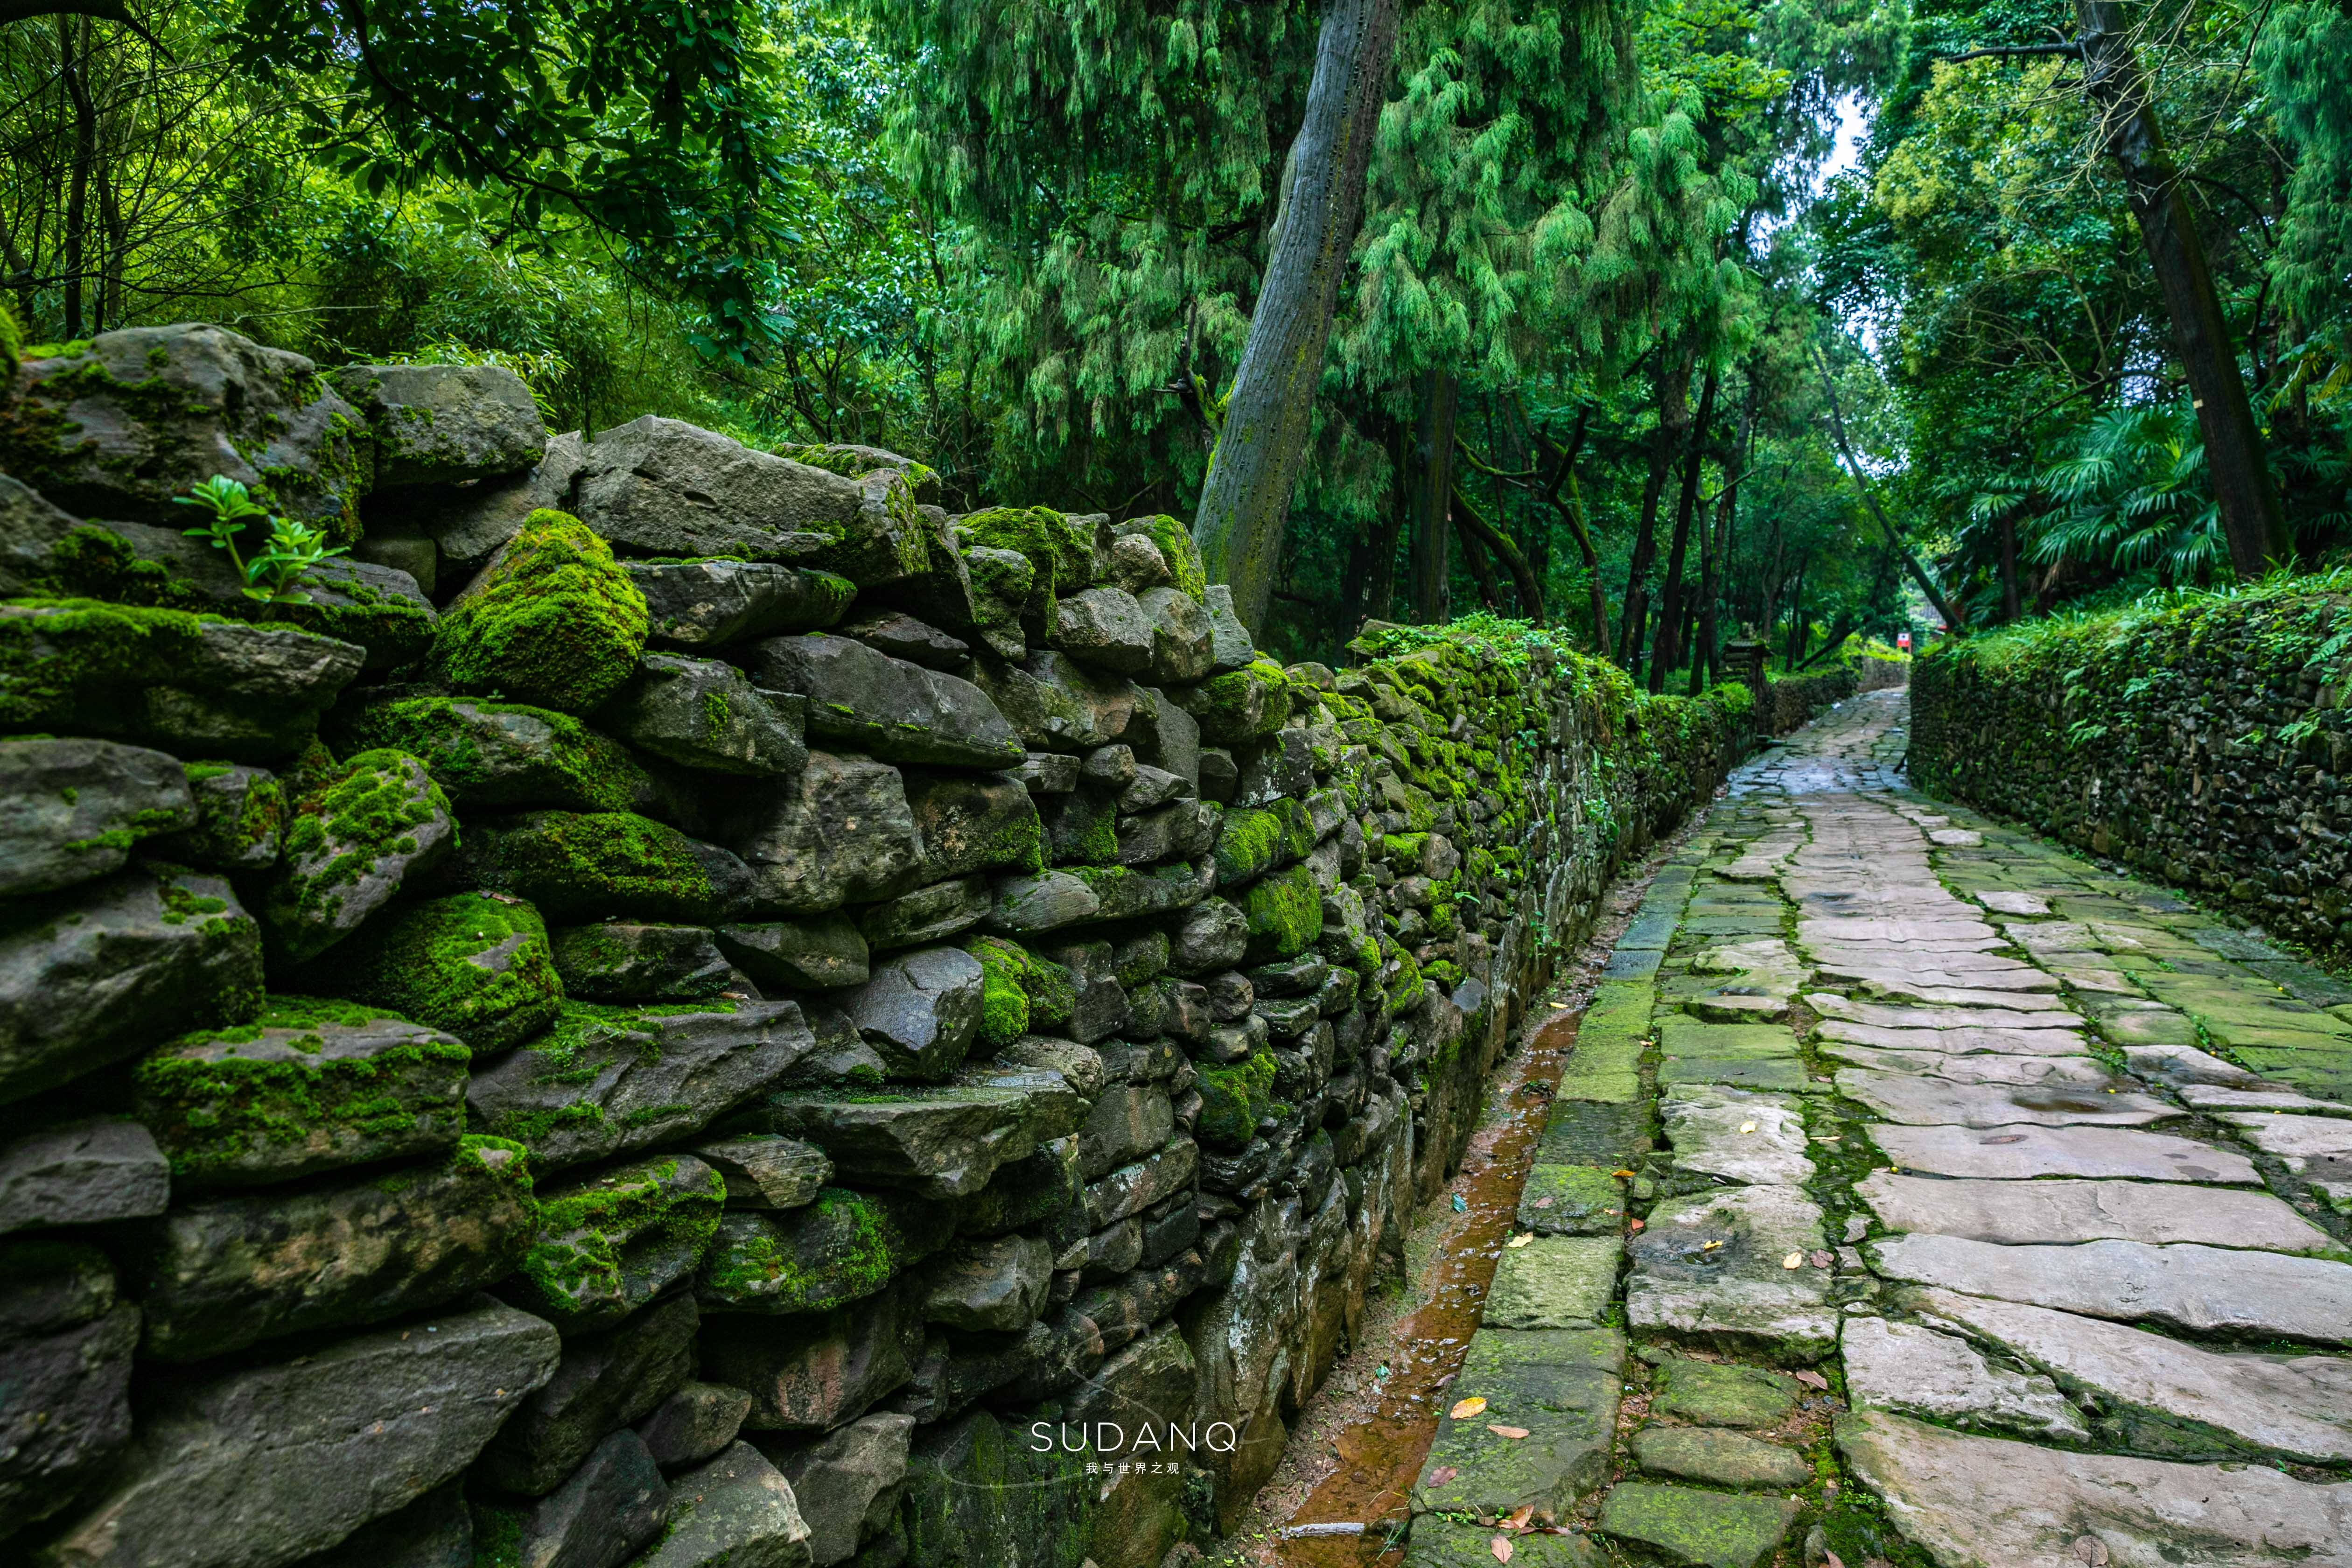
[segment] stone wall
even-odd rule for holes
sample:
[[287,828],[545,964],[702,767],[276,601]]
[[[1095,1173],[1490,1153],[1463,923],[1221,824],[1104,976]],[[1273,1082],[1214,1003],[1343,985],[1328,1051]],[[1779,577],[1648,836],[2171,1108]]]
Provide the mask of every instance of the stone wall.
[[1810,674],[1768,679],[1769,734],[1785,734],[1801,727],[1820,712],[1862,689],[1855,671],[1841,663]]
[[2304,582],[2111,615],[2048,622],[1947,645],[1916,663],[1909,767],[1920,787],[1996,812],[2205,897],[2338,964],[2352,960],[2352,818],[2343,781],[2352,759],[2352,731],[2345,710],[2347,632],[2342,581]]
[[[1618,671],[1544,645],[1391,630],[1346,671],[1263,659],[1173,520],[930,508],[922,465],[860,447],[762,452],[667,419],[552,437],[513,376],[469,367],[315,367],[213,328],[173,328],[29,351],[0,408],[0,1548],[46,1568],[446,1568],[457,1564],[1138,1565],[1227,1524],[1272,1468],[1294,1415],[1357,1329],[1370,1284],[1462,1153],[1503,1043],[1624,858],[1708,795],[1751,740],[1746,690],[1640,699]],[[274,600],[258,598],[175,499],[218,474],[351,546]]]

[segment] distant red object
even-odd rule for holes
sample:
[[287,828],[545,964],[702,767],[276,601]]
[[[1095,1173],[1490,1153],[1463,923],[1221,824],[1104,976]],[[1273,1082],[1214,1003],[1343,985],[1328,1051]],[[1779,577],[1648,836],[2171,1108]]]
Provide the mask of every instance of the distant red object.
[[1912,637],[1909,632],[1906,631],[1899,634],[1896,641],[1896,645],[1899,650],[1908,652],[1912,647]]

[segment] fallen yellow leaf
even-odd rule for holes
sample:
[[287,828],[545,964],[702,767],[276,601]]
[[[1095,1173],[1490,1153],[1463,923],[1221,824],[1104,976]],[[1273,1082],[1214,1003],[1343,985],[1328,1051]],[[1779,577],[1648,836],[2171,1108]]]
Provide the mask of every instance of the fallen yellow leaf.
[[1803,1266],[1805,1260],[1803,1252],[1792,1252],[1782,1260],[1784,1269],[1796,1269]]
[[1738,1131],[1741,1134],[1751,1133],[1756,1131],[1757,1123],[1753,1121],[1748,1121],[1740,1124]]
[[1487,1400],[1482,1396],[1470,1396],[1458,1401],[1449,1412],[1451,1418],[1458,1420],[1469,1418],[1484,1411],[1487,1405]]
[[1634,1177],[1636,1173],[1631,1169],[1622,1168],[1612,1172],[1612,1176],[1619,1179],[1629,1179]]
[[1534,1238],[1532,1233],[1522,1233],[1510,1237],[1506,1244],[1509,1248],[1519,1248],[1529,1245]]

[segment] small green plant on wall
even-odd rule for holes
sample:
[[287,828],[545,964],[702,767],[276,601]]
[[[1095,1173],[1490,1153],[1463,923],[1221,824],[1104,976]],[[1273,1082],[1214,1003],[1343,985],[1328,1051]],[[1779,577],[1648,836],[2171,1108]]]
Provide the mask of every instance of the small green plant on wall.
[[[184,530],[186,536],[205,539],[227,552],[246,597],[265,604],[310,603],[310,595],[296,586],[301,578],[324,560],[347,552],[344,547],[327,544],[328,534],[299,521],[273,516],[253,499],[243,482],[217,475],[192,488],[189,495],[173,498],[177,503],[196,506],[210,514],[203,526]],[[240,552],[237,542],[249,519],[268,519],[271,529],[259,552],[248,560]]]

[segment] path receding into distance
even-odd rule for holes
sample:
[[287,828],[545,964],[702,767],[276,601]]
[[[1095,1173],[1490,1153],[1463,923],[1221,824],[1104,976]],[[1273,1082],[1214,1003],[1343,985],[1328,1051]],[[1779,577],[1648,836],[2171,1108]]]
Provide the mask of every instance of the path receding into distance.
[[2352,992],[2163,891],[1916,795],[1900,781],[1905,693],[1861,696],[1742,769],[1694,841],[1654,881],[1579,1030],[1476,1333],[1415,1489],[1410,1563],[1589,1563],[1612,1553],[1723,1567],[1899,1562],[1985,1568],[2352,1563]]

